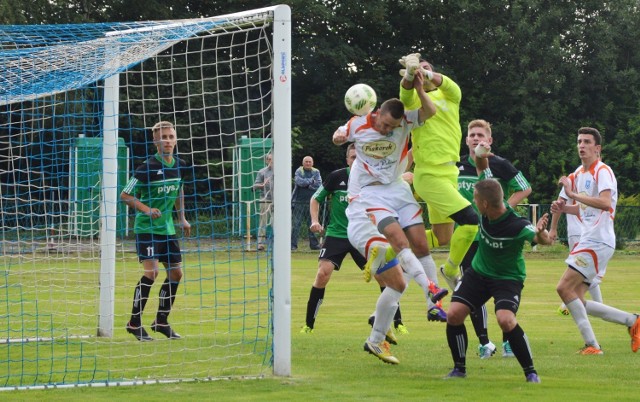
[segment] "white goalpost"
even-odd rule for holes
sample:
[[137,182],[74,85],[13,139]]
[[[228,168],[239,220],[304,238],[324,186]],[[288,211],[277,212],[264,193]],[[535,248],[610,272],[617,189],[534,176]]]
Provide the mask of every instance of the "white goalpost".
[[[103,386],[291,374],[290,216],[291,132],[291,13],[288,6],[281,5],[214,17],[189,20],[0,27],[0,160],[0,390],[88,386]],[[162,268],[151,289],[141,322],[155,340],[142,343],[124,329],[132,313],[134,289],[143,272],[134,246],[133,215],[119,197],[133,170],[156,153],[149,128],[163,119],[175,124],[178,140],[175,155],[187,164],[183,179],[186,217],[193,229],[190,238],[175,228],[182,252],[183,273],[169,320],[182,339],[169,339],[149,328],[157,313],[160,288],[166,275]],[[251,242],[258,232],[258,214],[253,182],[269,151],[274,159],[274,216],[266,249],[257,251]]]

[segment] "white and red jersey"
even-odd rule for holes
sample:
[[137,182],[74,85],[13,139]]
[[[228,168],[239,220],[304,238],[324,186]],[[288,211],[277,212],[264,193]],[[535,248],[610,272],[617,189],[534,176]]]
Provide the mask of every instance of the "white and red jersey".
[[607,210],[596,208],[579,203],[580,219],[582,223],[582,230],[580,240],[581,244],[583,241],[602,242],[615,249],[616,240],[614,229],[614,220],[618,196],[617,189],[617,182],[614,174],[611,168],[600,160],[597,160],[587,170],[582,166],[577,169],[574,173],[575,177],[575,192],[579,194],[583,194],[590,197],[598,197],[601,192],[608,190],[611,192],[611,207]]
[[[565,214],[567,222],[567,236],[569,245],[569,249],[572,249],[575,243],[579,237],[581,233],[582,229],[582,223],[578,215],[570,214]],[[560,192],[559,196],[566,200],[566,205],[574,205],[577,203],[572,199],[567,196],[563,187]],[[575,192],[575,173],[571,173],[568,177],[571,183],[571,187]]]
[[355,116],[344,126],[340,128],[348,133],[348,141],[355,143],[356,159],[351,168],[349,179],[348,194],[350,198],[357,196],[363,187],[373,184],[388,184],[397,180],[407,168],[410,135],[412,128],[420,126],[418,110],[405,111],[405,113],[400,126],[386,136],[374,129],[372,117],[377,114],[371,113],[364,116]]

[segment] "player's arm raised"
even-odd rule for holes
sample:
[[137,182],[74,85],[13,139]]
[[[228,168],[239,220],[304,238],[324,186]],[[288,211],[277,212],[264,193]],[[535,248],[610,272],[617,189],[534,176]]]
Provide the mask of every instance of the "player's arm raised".
[[345,127],[343,126],[341,127],[340,127],[335,131],[333,135],[332,140],[335,145],[342,145],[347,142],[348,138],[348,134]]
[[414,80],[413,84],[421,103],[421,107],[419,110],[419,119],[420,123],[421,123],[435,115],[437,111],[436,106],[428,96],[424,89],[423,85],[424,81],[424,76],[421,70],[417,70],[415,74]]

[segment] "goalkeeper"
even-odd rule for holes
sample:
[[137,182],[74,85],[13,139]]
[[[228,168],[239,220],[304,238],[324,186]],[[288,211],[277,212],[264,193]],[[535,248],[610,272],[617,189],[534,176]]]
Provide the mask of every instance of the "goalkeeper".
[[[458,168],[456,164],[460,159],[460,147],[462,135],[460,124],[459,111],[462,95],[459,86],[450,78],[433,70],[432,64],[421,58],[419,52],[401,57],[400,62],[406,69],[400,71],[403,76],[400,87],[400,99],[407,109],[415,109],[420,103],[413,82],[415,72],[419,69],[425,74],[424,89],[437,108],[437,114],[412,131],[412,156],[415,163],[413,184],[417,195],[426,202],[431,230],[426,231],[430,249],[451,243],[449,257],[440,270],[449,284],[453,285],[459,272],[459,266],[477,233],[478,217],[470,202],[458,192]],[[436,272],[427,272],[429,279],[435,282]],[[454,233],[454,222],[460,226]]]
[[139,259],[142,264],[144,272],[134,291],[133,306],[130,320],[125,329],[140,341],[153,341],[142,324],[141,318],[152,286],[158,274],[160,261],[168,274],[160,289],[158,311],[155,319],[151,325],[151,329],[164,335],[170,339],[179,339],[180,335],[173,330],[168,322],[168,317],[175,299],[178,285],[182,277],[180,244],[177,239],[172,214],[175,205],[180,218],[180,224],[186,237],[190,235],[190,225],[185,217],[184,204],[184,195],[182,186],[185,163],[173,155],[177,140],[176,132],[172,123],[163,120],[152,127],[153,140],[158,152],[135,170],[133,176],[126,185],[121,194],[121,200],[136,212],[134,228],[136,236],[136,247]]

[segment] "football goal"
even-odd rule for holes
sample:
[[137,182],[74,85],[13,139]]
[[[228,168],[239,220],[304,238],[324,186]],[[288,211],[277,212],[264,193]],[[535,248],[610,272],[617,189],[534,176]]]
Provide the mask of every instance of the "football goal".
[[[290,250],[291,14],[289,6],[281,5],[214,17],[186,20],[0,27],[0,227],[0,390],[11,389],[117,385],[290,374]],[[176,231],[182,252],[182,276],[169,321],[181,339],[171,339],[151,329],[162,295],[161,286],[166,277],[162,263],[141,319],[153,341],[141,342],[124,328],[131,318],[135,287],[143,273],[136,250],[133,212],[119,198],[133,171],[156,153],[150,128],[160,121],[172,122],[178,135],[175,156],[186,163],[182,173],[185,215],[191,226],[191,235],[187,237],[176,223]],[[260,209],[260,194],[253,186],[258,170],[265,166],[265,154],[273,153],[274,217],[259,251],[256,243]]]

